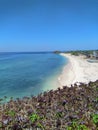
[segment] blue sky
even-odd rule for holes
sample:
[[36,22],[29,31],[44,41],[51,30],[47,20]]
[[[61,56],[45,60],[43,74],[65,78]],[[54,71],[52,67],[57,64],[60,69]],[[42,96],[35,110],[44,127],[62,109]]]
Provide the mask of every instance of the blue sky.
[[90,49],[98,49],[98,0],[0,0],[0,51],[41,51],[62,50],[71,50]]

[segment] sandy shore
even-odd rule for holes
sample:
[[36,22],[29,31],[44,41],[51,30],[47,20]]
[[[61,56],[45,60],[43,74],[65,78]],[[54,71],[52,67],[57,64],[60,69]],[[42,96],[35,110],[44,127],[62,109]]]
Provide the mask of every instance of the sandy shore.
[[92,63],[88,62],[86,58],[83,56],[75,56],[68,54],[64,54],[62,53],[61,55],[66,57],[66,59],[67,57],[69,61],[68,63],[64,68],[62,73],[58,79],[61,87],[63,86],[67,86],[65,85],[70,86],[72,84],[81,82],[84,83],[88,83],[90,81],[94,81],[98,80],[98,63]]

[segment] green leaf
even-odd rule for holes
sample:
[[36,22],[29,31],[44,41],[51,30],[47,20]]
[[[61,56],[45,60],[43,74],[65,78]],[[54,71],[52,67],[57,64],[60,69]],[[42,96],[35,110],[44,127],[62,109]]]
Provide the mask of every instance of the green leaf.
[[97,124],[98,122],[98,114],[94,114],[93,116],[93,120],[94,124]]

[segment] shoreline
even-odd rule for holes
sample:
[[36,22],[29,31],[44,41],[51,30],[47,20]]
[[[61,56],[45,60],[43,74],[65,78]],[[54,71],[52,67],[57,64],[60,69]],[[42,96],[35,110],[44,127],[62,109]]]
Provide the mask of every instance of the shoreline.
[[58,79],[60,86],[61,87],[66,86],[70,87],[70,86],[75,84],[75,83],[79,84],[80,82],[88,84],[87,83],[91,82],[89,81],[93,81],[93,82],[97,80],[98,80],[98,63],[92,63],[88,62],[86,58],[84,58],[86,57],[81,55],[79,56],[74,56],[70,54],[61,53],[60,55],[61,55],[67,58],[68,60],[68,61],[67,65],[65,65],[61,74],[58,78]]

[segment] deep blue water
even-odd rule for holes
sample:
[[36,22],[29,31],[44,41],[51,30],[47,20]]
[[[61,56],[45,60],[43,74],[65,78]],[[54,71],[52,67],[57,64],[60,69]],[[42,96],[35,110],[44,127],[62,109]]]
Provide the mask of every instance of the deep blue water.
[[61,71],[65,63],[67,63],[67,59],[59,55],[51,53],[0,53],[0,97],[2,97],[7,96],[8,98],[12,97],[16,98],[18,97],[20,98],[25,96],[36,95],[41,92],[51,89],[56,88],[58,84],[57,82],[57,78]]

